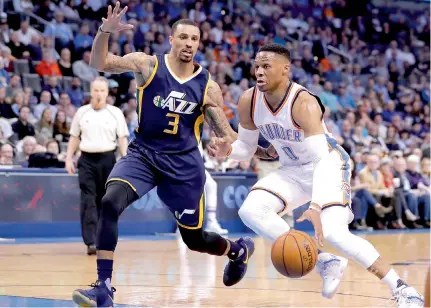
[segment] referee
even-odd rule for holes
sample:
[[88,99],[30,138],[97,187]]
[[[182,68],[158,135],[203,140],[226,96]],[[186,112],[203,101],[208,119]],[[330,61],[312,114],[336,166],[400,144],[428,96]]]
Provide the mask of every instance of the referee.
[[78,176],[81,193],[80,204],[80,215],[81,229],[83,240],[87,248],[87,255],[96,254],[96,250],[95,241],[96,237],[97,223],[101,208],[101,200],[105,192],[105,184],[110,173],[116,161],[115,152],[118,142],[121,156],[125,156],[127,149],[127,138],[129,134],[125,119],[120,109],[106,103],[109,91],[107,78],[102,77],[98,77],[91,84],[91,100],[90,104],[80,107],[77,111],[73,119],[70,130],[70,139],[68,144],[66,162],[66,169],[69,174],[74,174],[75,170],[73,162],[73,156],[79,147],[81,155],[78,161]]

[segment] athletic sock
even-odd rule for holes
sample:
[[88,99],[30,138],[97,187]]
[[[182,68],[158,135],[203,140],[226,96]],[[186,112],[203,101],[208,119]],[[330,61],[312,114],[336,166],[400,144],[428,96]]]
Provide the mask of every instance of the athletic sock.
[[395,269],[390,269],[390,270],[386,275],[385,277],[381,279],[382,281],[383,282],[387,284],[391,291],[396,290],[394,289],[398,288],[403,285],[407,285],[398,275],[394,270]]
[[111,280],[112,280],[113,262],[113,260],[101,259],[97,259],[97,263],[98,279],[104,281],[109,278]]

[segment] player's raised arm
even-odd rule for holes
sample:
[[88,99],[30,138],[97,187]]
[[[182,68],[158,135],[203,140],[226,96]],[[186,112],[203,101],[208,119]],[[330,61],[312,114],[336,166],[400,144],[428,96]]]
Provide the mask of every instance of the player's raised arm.
[[141,52],[131,53],[122,57],[108,54],[108,49],[109,35],[115,32],[132,29],[133,25],[121,23],[121,19],[127,11],[127,6],[120,11],[120,5],[118,1],[113,9],[109,5],[107,17],[102,19],[103,22],[98,31],[93,43],[91,52],[90,65],[101,72],[112,73],[137,72],[145,71],[145,66],[151,66],[151,62],[153,57]]

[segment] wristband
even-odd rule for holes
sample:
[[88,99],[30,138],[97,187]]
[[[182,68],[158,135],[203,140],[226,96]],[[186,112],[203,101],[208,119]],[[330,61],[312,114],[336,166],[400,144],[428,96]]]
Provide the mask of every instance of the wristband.
[[320,207],[314,204],[310,204],[309,209],[313,210],[320,213],[322,210]]
[[268,149],[270,148],[265,148],[265,154],[269,157],[273,159],[277,158],[277,156],[273,156],[269,154]]
[[102,26],[100,26],[99,29],[100,32],[107,34],[111,34],[111,32],[104,31],[102,30]]

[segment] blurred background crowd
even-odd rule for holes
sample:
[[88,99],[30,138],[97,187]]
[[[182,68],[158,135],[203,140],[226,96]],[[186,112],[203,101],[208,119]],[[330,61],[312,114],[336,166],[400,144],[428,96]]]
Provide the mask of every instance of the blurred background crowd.
[[[429,184],[430,160],[430,12],[428,6],[412,5],[404,9],[386,4],[384,9],[374,5],[372,1],[322,0],[218,0],[204,1],[182,0],[162,0],[146,1],[128,0],[121,3],[130,7],[123,21],[134,25],[136,29],[111,35],[109,52],[121,56],[133,51],[142,51],[148,54],[160,54],[169,52],[170,25],[181,18],[190,18],[198,23],[202,31],[201,42],[195,60],[209,70],[222,89],[225,103],[224,110],[233,128],[238,127],[237,101],[243,91],[254,85],[253,57],[261,45],[273,42],[287,46],[291,51],[291,78],[319,95],[327,110],[324,116],[327,127],[351,156],[354,167],[351,184],[355,219],[352,229],[417,228],[430,227],[430,195]],[[4,11],[0,15],[0,159],[1,167],[63,167],[71,120],[79,107],[89,102],[89,83],[100,74],[89,65],[90,51],[94,36],[108,5],[115,2],[106,0],[4,0]],[[137,124],[135,82],[131,73],[117,75],[104,74],[109,80],[109,103],[122,109],[132,138]],[[205,165],[208,170],[220,172],[257,172],[260,177],[277,167],[278,161],[261,161],[255,158],[248,162],[238,162],[227,159],[213,159],[204,153]],[[203,135],[204,148],[210,137],[209,127],[205,125]],[[269,146],[262,137],[261,146]]]

